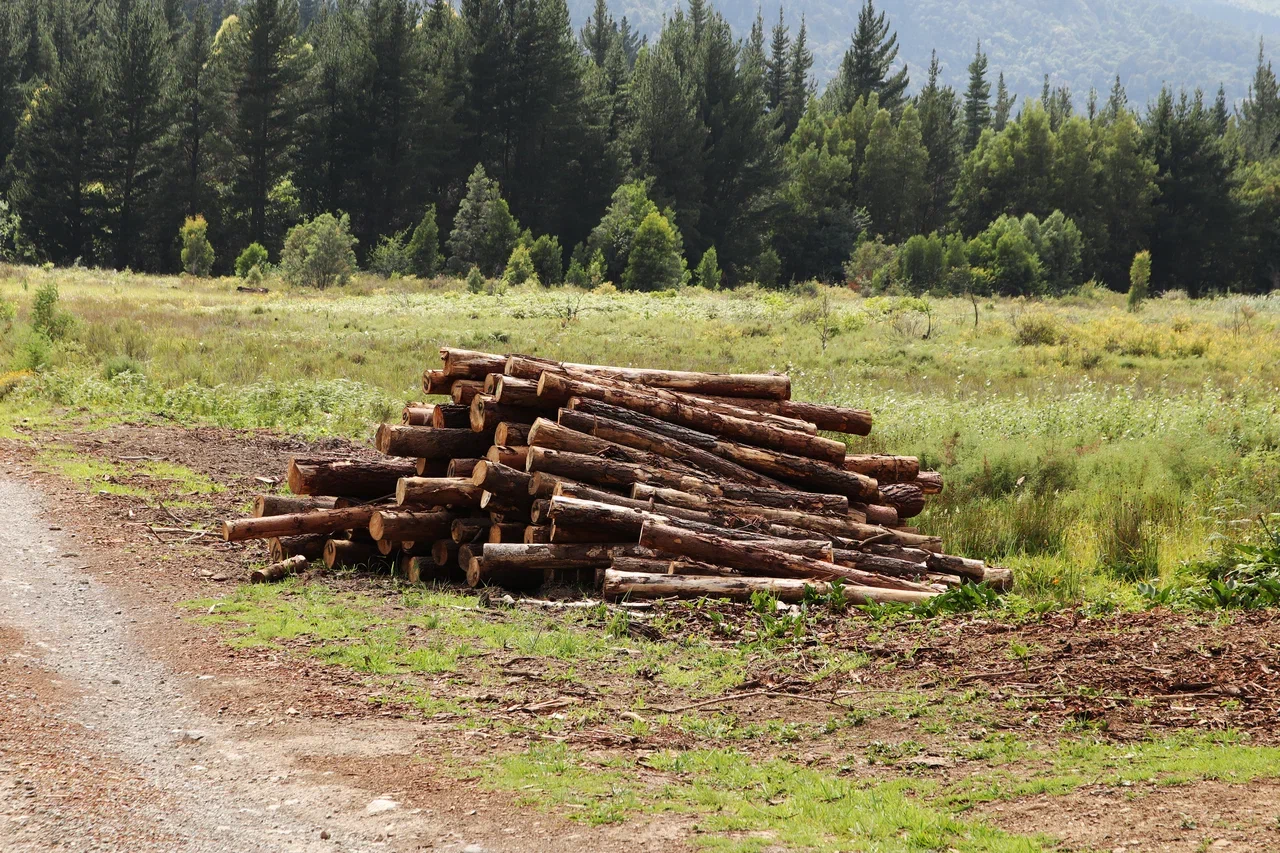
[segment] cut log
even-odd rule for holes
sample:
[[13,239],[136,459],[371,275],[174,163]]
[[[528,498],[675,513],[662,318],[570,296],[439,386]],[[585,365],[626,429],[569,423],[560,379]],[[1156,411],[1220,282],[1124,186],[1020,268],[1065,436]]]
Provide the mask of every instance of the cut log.
[[567,428],[545,418],[539,418],[531,427],[528,439],[529,447],[540,447],[627,462],[652,469],[652,474],[666,480],[677,474],[683,474],[699,477],[708,477],[705,473],[679,462],[648,452],[635,449],[600,439]]
[[[689,598],[723,598],[746,601],[756,592],[768,592],[781,602],[802,602],[808,594],[830,595],[834,588],[832,584],[821,581],[758,577],[714,577],[682,575],[629,573],[610,569],[605,572],[602,589],[608,599],[642,599],[666,597]],[[841,592],[847,602],[859,605],[876,602],[920,603],[936,595],[931,591],[915,591],[842,585]]]
[[483,489],[479,505],[481,509],[492,514],[511,515],[513,516],[529,512],[534,501],[527,493],[519,495],[500,495]]
[[855,513],[862,515],[861,523],[866,523],[891,527],[896,526],[900,521],[897,510],[893,507],[876,504],[871,504],[852,502],[850,506],[850,514],[853,518]]
[[884,455],[848,455],[843,462],[843,467],[847,470],[862,474],[876,480],[881,484],[914,482],[920,473],[919,459],[915,457]]
[[307,558],[297,555],[250,572],[248,580],[252,583],[260,583],[280,580],[292,574],[297,574],[304,570],[308,562]]
[[657,388],[708,396],[755,398],[788,400],[791,393],[790,378],[784,374],[726,374],[620,367],[556,362],[529,357],[513,356],[506,360],[505,368],[499,372],[528,379],[538,379],[537,375],[549,369],[587,374],[600,378]]
[[976,582],[983,582],[990,570],[982,561],[944,554],[930,553],[925,560],[927,567],[934,572],[957,575]]
[[640,544],[651,549],[714,564],[728,566],[752,575],[828,580],[838,577],[859,585],[920,591],[928,591],[927,587],[909,582],[780,551],[755,542],[739,541],[654,522],[646,522],[639,537]]
[[383,540],[379,539],[374,542],[379,554],[383,556],[390,556],[395,552],[399,552],[402,544],[397,540]]
[[939,472],[929,471],[921,471],[916,481],[926,495],[932,495],[941,494],[943,490],[943,480],[942,476]]
[[344,509],[320,510],[294,514],[256,518],[228,520],[223,523],[223,536],[226,541],[242,541],[252,539],[265,539],[312,534],[329,534],[333,532],[367,527],[376,508],[371,505]]
[[451,539],[440,539],[433,543],[430,556],[433,563],[439,567],[456,567],[459,547],[459,543]]
[[428,424],[438,429],[470,429],[470,410],[468,406],[450,404],[448,405],[438,405],[434,407],[431,420]]
[[487,460],[525,471],[528,451],[528,446],[508,446],[496,444],[489,448],[485,456]]
[[330,459],[295,457],[289,463],[287,477],[289,488],[295,495],[343,495],[354,498],[371,499],[391,494],[395,491],[396,481],[405,476],[411,476],[415,468],[413,461],[391,459],[371,461],[351,459]]
[[337,498],[320,496],[299,496],[264,494],[255,495],[253,517],[264,517],[291,514],[323,509],[333,509]]
[[475,396],[483,394],[484,382],[480,380],[460,379],[453,382],[449,392],[454,404],[467,406],[469,408]]
[[986,569],[983,580],[996,589],[1002,591],[1007,591],[1013,587],[1013,572],[1009,569],[1000,567],[988,566]]
[[479,517],[454,518],[450,528],[450,537],[455,543],[464,544],[484,540],[488,535],[493,522],[489,518]]
[[578,481],[545,472],[539,471],[531,474],[529,493],[531,497],[536,498],[548,499],[555,494],[556,487],[562,484],[576,485]]
[[517,505],[529,506],[532,501],[530,494],[531,475],[523,471],[500,463],[482,460],[474,467],[471,479],[472,483],[489,492]]
[[368,526],[370,534],[375,540],[431,540],[442,539],[450,536],[452,524],[458,515],[445,511],[437,511],[429,512],[380,510],[373,513]]
[[486,393],[491,394],[499,404],[531,408],[546,408],[546,402],[538,397],[537,381],[499,374],[491,374],[486,380]]
[[491,396],[482,394],[473,398],[470,410],[470,426],[473,431],[492,435],[499,423],[525,422],[530,424],[538,418],[542,410],[501,404]]
[[776,401],[756,399],[722,398],[712,398],[717,402],[725,403],[813,424],[818,430],[862,436],[871,434],[873,418],[869,411],[831,405],[790,400],[786,401]]
[[425,426],[432,425],[435,406],[431,404],[417,403],[409,403],[402,411],[402,423],[406,425]]
[[527,525],[524,530],[522,540],[523,544],[550,544],[550,539],[551,527],[547,525]]
[[443,346],[440,350],[444,372],[449,376],[455,378],[482,379],[490,373],[500,373],[504,371],[507,360],[506,356]]
[[700,406],[666,400],[652,393],[593,384],[568,378],[560,374],[545,372],[539,382],[539,395],[552,402],[567,401],[575,397],[594,399],[706,433],[756,446],[833,463],[841,463],[848,451],[842,442],[796,430],[789,430],[770,424],[722,414]]
[[486,544],[482,550],[488,573],[519,571],[527,573],[540,572],[545,569],[591,569],[610,566],[615,557],[643,557],[652,558],[658,556],[652,551],[633,544],[621,543],[568,545],[546,544]]
[[891,557],[877,555],[857,550],[836,550],[834,560],[839,565],[899,578],[922,579],[931,572],[930,568],[922,563]]
[[483,490],[473,484],[469,478],[426,478],[406,477],[398,481],[395,492],[397,506],[430,507],[441,507],[445,506],[479,508]]
[[443,459],[417,459],[415,466],[415,472],[418,477],[443,477],[448,475],[449,466],[453,460]]
[[523,542],[525,533],[529,526],[523,523],[512,522],[508,523],[495,524],[488,529],[487,537],[474,544],[482,545],[486,542],[496,544],[517,544]]
[[626,488],[637,482],[655,482],[675,485],[681,483],[681,475],[633,463],[614,460],[595,455],[562,451],[538,446],[530,447],[525,468],[536,475],[541,473],[565,479],[604,486]]
[[381,424],[376,432],[375,445],[380,452],[389,456],[433,459],[470,458],[481,458],[491,444],[492,434],[480,433],[467,429],[441,429],[390,424]]
[[453,478],[467,478],[472,477],[476,464],[481,460],[474,458],[454,458],[449,461],[443,476]]
[[880,487],[880,502],[894,508],[899,519],[905,520],[919,516],[923,512],[926,503],[925,492],[917,482],[884,485]]
[[652,506],[654,512],[665,513],[667,505],[701,507],[709,516],[711,522],[724,526],[732,526],[731,519],[753,520],[760,519],[829,536],[856,538],[865,531],[865,526],[846,515],[841,516],[773,508],[691,494],[668,489],[659,489],[637,484],[632,491],[633,496]]
[[666,516],[710,524],[719,523],[714,515],[708,512],[667,505],[656,505],[652,502],[639,500],[570,481],[562,481],[553,491],[552,496],[572,497],[579,500],[590,501],[662,514]]
[[741,574],[732,568],[689,560],[685,558],[675,559],[657,559],[626,557],[615,557],[610,568],[617,571],[656,574],[681,574],[711,576],[737,576]]
[[[760,486],[781,487],[782,483],[736,464],[717,451],[721,443],[713,437],[647,416],[638,416],[623,409],[573,397],[568,403],[575,409],[560,409],[557,422],[562,426],[622,445],[672,459],[719,477]],[[600,409],[622,416],[617,419],[605,415]]]
[[274,537],[267,540],[268,550],[272,562],[279,562],[294,556],[302,556],[309,561],[322,559],[325,542],[336,534],[311,534],[298,536]]
[[328,569],[353,568],[384,569],[390,564],[378,551],[375,545],[370,542],[331,539],[326,544],[323,560]]
[[530,424],[507,422],[501,422],[495,428],[494,443],[501,446],[514,447],[527,446]]
[[425,370],[423,376],[423,381],[422,385],[424,393],[431,395],[449,395],[451,392],[451,387],[453,380],[446,376],[443,370]]

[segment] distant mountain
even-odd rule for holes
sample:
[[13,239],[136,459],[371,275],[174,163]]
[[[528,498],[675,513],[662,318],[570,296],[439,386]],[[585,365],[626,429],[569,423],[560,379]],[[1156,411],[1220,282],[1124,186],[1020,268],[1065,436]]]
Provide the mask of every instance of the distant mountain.
[[[1132,104],[1145,104],[1165,84],[1205,89],[1210,98],[1221,82],[1233,103],[1244,97],[1255,66],[1259,37],[1267,40],[1268,54],[1280,60],[1280,0],[881,0],[876,7],[887,12],[899,36],[901,59],[910,65],[914,90],[922,83],[932,49],[937,49],[947,82],[962,88],[978,39],[989,58],[992,79],[1002,70],[1010,89],[1024,96],[1039,96],[1046,72],[1053,84],[1070,86],[1081,109],[1092,86],[1104,97],[1117,73],[1124,81]],[[861,0],[789,0],[784,7],[793,32],[804,14],[815,59],[815,74],[821,87],[835,73],[855,27]],[[675,0],[615,0],[610,4],[615,17],[623,16],[652,38],[675,5]],[[757,0],[721,0],[717,4],[738,34],[745,38],[758,9]],[[569,0],[575,22],[580,25],[592,8],[593,0]],[[767,29],[777,19],[777,0],[761,8]]]

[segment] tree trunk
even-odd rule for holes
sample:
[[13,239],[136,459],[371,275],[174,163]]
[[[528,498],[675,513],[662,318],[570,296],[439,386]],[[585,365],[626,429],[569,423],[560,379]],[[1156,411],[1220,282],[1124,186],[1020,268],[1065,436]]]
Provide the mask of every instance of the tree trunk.
[[739,572],[731,568],[685,559],[658,559],[623,557],[615,557],[610,568],[623,572],[635,572],[653,574],[677,574],[711,576],[740,576]]
[[585,483],[592,483],[600,486],[625,488],[639,482],[654,482],[670,484],[680,484],[681,475],[642,465],[614,460],[595,455],[557,450],[533,445],[527,458],[526,468],[536,476],[540,473]]
[[930,471],[921,471],[916,481],[926,495],[934,495],[942,493],[943,489],[943,479],[941,473]]
[[897,525],[900,521],[898,513],[894,507],[875,504],[868,504],[855,502],[851,503],[850,516],[854,517],[856,513],[862,515],[862,523],[866,523],[891,527]]
[[658,556],[651,551],[633,544],[621,543],[563,544],[488,544],[484,546],[482,555],[489,573],[517,571],[527,573],[540,572],[545,569],[590,569],[609,566],[615,557],[641,557],[652,558]]
[[455,458],[448,461],[444,476],[452,478],[470,478],[474,471],[476,464],[482,460],[472,458]]
[[986,579],[989,569],[982,561],[944,554],[930,553],[925,561],[928,568],[936,572],[957,575],[976,582],[981,582]]
[[483,540],[487,537],[492,526],[492,522],[489,518],[475,517],[455,518],[450,527],[450,537],[455,543],[464,544]]
[[876,480],[881,484],[913,482],[919,474],[919,460],[915,457],[884,455],[850,455],[845,457],[843,464],[845,470],[862,474]]
[[633,487],[632,495],[646,503],[653,502],[653,512],[665,513],[668,504],[686,507],[703,507],[712,522],[724,526],[729,526],[732,519],[746,520],[761,519],[829,536],[857,538],[867,527],[849,515],[832,515],[762,506],[685,493],[674,490],[638,485]]
[[445,506],[479,508],[483,490],[475,485],[467,478],[426,478],[406,477],[399,480],[395,491],[397,507],[441,507]]
[[459,543],[451,539],[440,539],[432,544],[430,557],[435,566],[442,567],[457,567]]
[[925,492],[916,482],[884,485],[880,488],[880,503],[895,508],[898,519],[903,520],[919,516],[924,510],[926,503]]
[[470,414],[470,426],[473,431],[492,435],[499,423],[506,422],[516,422],[533,423],[539,416],[541,410],[500,404],[492,397],[487,395],[478,395],[472,399]]
[[254,570],[249,573],[249,582],[254,583],[260,583],[280,580],[292,574],[296,574],[302,572],[309,561],[305,556],[297,555],[278,562],[273,563],[263,568]]
[[402,413],[402,421],[403,425],[424,426],[431,426],[434,415],[435,406],[431,404],[411,403],[405,407]]
[[313,534],[330,534],[334,532],[367,527],[376,508],[371,505],[344,509],[319,510],[303,513],[257,518],[228,520],[223,523],[223,536],[226,541],[242,541],[250,539],[265,539]]
[[375,445],[380,452],[389,456],[433,459],[478,458],[483,456],[492,442],[492,433],[480,433],[467,429],[441,429],[388,424],[381,424],[376,432]]
[[380,554],[373,543],[359,541],[330,539],[326,544],[323,560],[328,569],[351,568],[383,569],[391,564]]
[[443,361],[445,374],[453,378],[482,379],[489,373],[503,373],[507,360],[507,356],[447,347],[442,347],[440,353]]
[[589,501],[662,514],[670,517],[710,524],[719,523],[711,513],[672,506],[656,505],[651,502],[631,498],[569,481],[564,481],[555,488],[552,496],[569,497],[584,501]]
[[493,395],[499,404],[537,409],[546,408],[546,401],[538,397],[537,386],[537,381],[498,374],[491,374],[486,381],[486,392]]
[[544,418],[540,418],[533,424],[528,437],[529,447],[540,447],[627,462],[643,466],[652,470],[653,475],[668,479],[677,474],[685,474],[697,477],[708,476],[691,467],[655,454],[596,438],[567,428]]
[[[743,601],[749,600],[754,592],[766,592],[783,602],[802,602],[807,594],[830,595],[834,587],[828,582],[762,577],[716,577],[685,575],[629,573],[610,569],[605,572],[602,588],[604,596],[611,599],[644,599],[664,597],[693,598],[726,598]],[[841,592],[847,602],[859,605],[875,602],[919,603],[933,597],[933,591],[915,591],[842,585]]]
[[495,427],[494,444],[502,446],[513,447],[528,446],[529,424],[509,422],[501,422]]
[[556,362],[512,355],[501,372],[527,379],[538,379],[537,375],[549,369],[554,370],[580,373],[611,380],[693,394],[738,398],[758,398],[778,400],[789,400],[791,392],[790,378],[784,374],[724,374],[620,367]]
[[486,538],[474,544],[481,547],[485,542],[495,544],[518,544],[523,542],[525,533],[529,526],[523,523],[513,522],[507,523],[495,524],[489,528]]
[[716,398],[715,402],[724,403],[813,424],[818,430],[862,436],[870,435],[873,421],[871,413],[867,411],[843,407],[790,400],[786,401],[775,401],[756,399]]
[[255,495],[253,517],[262,517],[292,514],[322,509],[333,509],[337,498],[320,496],[298,496],[263,494]]
[[483,393],[484,384],[483,380],[460,379],[453,382],[449,392],[454,404],[467,406],[469,408],[475,397]]
[[443,370],[425,370],[423,376],[422,388],[426,395],[450,395],[453,380],[446,376]]
[[430,459],[422,458],[416,460],[415,467],[415,472],[418,477],[443,477],[448,476],[448,471],[454,460],[450,459]]
[[465,572],[454,562],[442,566],[435,563],[434,557],[426,557],[418,556],[411,559],[408,569],[405,573],[407,582],[414,583],[440,582],[445,583],[461,583],[465,581]]
[[287,482],[293,494],[318,496],[339,495],[355,498],[371,499],[391,494],[395,491],[396,483],[401,477],[412,476],[415,467],[412,461],[393,459],[370,461],[351,459],[325,459],[296,457],[290,460],[287,473]]
[[274,537],[267,540],[268,551],[272,562],[279,562],[294,556],[302,556],[309,561],[322,559],[324,546],[328,539],[337,534],[310,534],[297,536]]
[[472,483],[489,492],[526,507],[532,502],[530,494],[531,475],[521,470],[499,463],[482,459],[474,468],[471,478]]
[[[536,499],[548,499],[554,495],[556,489],[560,484],[579,485],[576,481],[546,472],[538,471],[531,474],[531,479],[529,489],[530,496]],[[553,453],[555,451],[543,451]]]
[[401,511],[381,510],[373,513],[368,526],[370,534],[375,540],[436,540],[450,536],[452,524],[457,518],[456,514],[445,511],[424,512],[420,511]]
[[523,471],[525,470],[528,451],[528,446],[509,446],[494,444],[487,452],[485,458],[491,462],[498,463]]
[[434,407],[431,420],[428,424],[438,429],[470,429],[470,410],[468,406],[451,404],[449,405],[438,405]]

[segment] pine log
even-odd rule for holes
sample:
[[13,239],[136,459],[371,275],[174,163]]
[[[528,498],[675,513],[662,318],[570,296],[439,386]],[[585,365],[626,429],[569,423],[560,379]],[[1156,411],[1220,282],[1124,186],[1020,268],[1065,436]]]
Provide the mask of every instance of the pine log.
[[678,574],[712,576],[739,576],[740,572],[728,567],[684,559],[661,559],[626,557],[615,557],[610,567],[616,571],[655,574]]
[[524,471],[496,462],[486,460],[479,461],[473,470],[471,478],[472,483],[489,492],[521,505],[527,506],[531,503],[530,490],[532,476]]
[[453,381],[449,392],[454,404],[467,406],[469,408],[475,396],[483,394],[484,380],[460,379]]
[[429,424],[437,429],[470,429],[470,410],[468,406],[453,404],[435,406]]
[[354,498],[377,498],[393,493],[398,478],[412,475],[415,466],[412,461],[389,459],[371,461],[351,459],[330,459],[295,457],[289,463],[287,477],[289,488],[295,495],[342,495]]
[[328,569],[349,568],[360,568],[379,569],[387,567],[389,563],[378,551],[373,543],[360,541],[331,539],[326,544],[323,560]]
[[705,478],[704,473],[682,463],[651,453],[624,446],[569,429],[545,418],[540,418],[532,425],[528,438],[529,446],[597,456],[614,460],[627,462],[653,469],[653,476],[669,479],[677,474],[684,474]]
[[915,457],[884,455],[848,455],[843,462],[843,467],[847,470],[862,474],[876,480],[881,484],[898,483],[907,483],[915,481],[920,471],[919,459]]
[[926,495],[934,495],[942,493],[943,489],[943,480],[942,476],[939,472],[929,471],[921,471],[916,481]]
[[250,572],[248,580],[252,583],[259,583],[280,580],[290,575],[300,573],[308,563],[307,557],[297,555]]
[[539,417],[542,410],[502,404],[498,403],[492,396],[480,394],[474,397],[471,403],[470,416],[471,429],[476,432],[492,435],[499,423],[514,422],[532,423]]
[[375,445],[380,452],[389,456],[425,458],[429,459],[478,458],[484,455],[491,443],[492,433],[480,433],[467,429],[441,429],[390,424],[381,424],[376,432]]
[[481,459],[474,458],[456,458],[449,460],[443,476],[454,478],[468,478],[472,476],[476,465]]
[[448,476],[449,467],[455,460],[447,459],[431,459],[421,458],[416,460],[415,467],[415,472],[418,477],[441,477]]
[[982,561],[938,553],[930,553],[924,562],[931,571],[957,575],[976,582],[981,582],[985,579],[989,569]]
[[475,544],[482,545],[486,542],[496,544],[515,544],[523,542],[525,533],[529,526],[523,523],[509,523],[495,524],[489,528],[487,536]]
[[499,404],[530,408],[547,408],[546,401],[538,397],[537,381],[499,374],[490,374],[486,379],[486,393],[491,394]]
[[451,387],[453,380],[447,377],[443,370],[426,370],[423,374],[423,380],[422,387],[425,394],[432,395],[443,395],[448,396],[451,392]]
[[872,544],[864,545],[859,549],[867,553],[890,557],[920,563],[925,563],[931,552],[917,548],[913,548],[895,544],[887,543],[883,544]]
[[402,423],[406,425],[425,426],[431,425],[435,407],[433,404],[417,403],[409,403],[402,411]]
[[997,590],[1006,591],[1013,587],[1014,580],[1012,571],[1007,568],[988,566],[985,571],[983,580]]
[[840,565],[859,569],[892,577],[918,579],[924,578],[932,570],[923,563],[877,555],[857,550],[836,550],[833,560]]
[[250,539],[265,539],[312,534],[327,534],[338,531],[367,527],[376,508],[371,505],[344,509],[322,510],[278,516],[229,520],[223,522],[223,536],[226,541],[242,541]]
[[831,405],[790,400],[784,401],[732,398],[710,398],[715,402],[724,403],[813,424],[818,430],[862,436],[871,434],[873,418],[869,411]]
[[482,553],[482,544],[464,544],[459,546],[458,551],[458,570],[465,579],[469,564],[473,558]]
[[489,373],[503,373],[507,360],[506,356],[443,346],[440,350],[445,374],[453,378],[482,379]]
[[485,456],[487,460],[521,470],[525,470],[528,451],[528,446],[508,446],[496,444],[489,448]]
[[580,500],[597,502],[662,514],[671,517],[711,524],[718,522],[712,513],[675,506],[659,505],[649,501],[639,500],[570,481],[562,481],[553,491],[552,496],[570,497]]
[[549,544],[485,544],[482,555],[489,573],[516,571],[528,573],[540,572],[545,569],[590,569],[609,566],[615,557],[643,557],[652,558],[658,556],[652,551],[633,544],[621,543],[598,543],[569,545]]
[[[591,405],[580,398],[572,398],[568,403],[574,409],[560,409],[558,416],[559,425],[612,442],[675,460],[719,477],[760,486],[782,487],[778,481],[738,465],[719,452],[720,442],[710,436],[645,416],[631,417],[634,413],[605,404]],[[610,414],[621,415],[616,420]]]
[[923,585],[862,571],[795,554],[787,553],[754,542],[738,541],[654,522],[645,522],[639,541],[644,547],[705,562],[732,567],[749,574],[774,577],[786,577],[828,580],[838,577],[859,585],[920,591],[929,591]]
[[522,540],[523,544],[550,544],[551,527],[547,525],[527,525],[524,530]]
[[497,513],[505,516],[509,514],[516,515],[528,513],[532,507],[533,499],[527,493],[518,495],[501,495],[482,489],[480,504],[481,509],[492,514]]
[[322,509],[333,509],[337,498],[320,496],[299,496],[264,494],[255,495],[253,517],[262,517],[291,514]]
[[669,486],[681,491],[740,502],[786,509],[820,512],[830,512],[848,515],[850,511],[850,504],[847,496],[812,492],[773,490],[722,481],[712,481],[694,476],[683,476]]
[[507,422],[501,422],[495,428],[494,443],[501,446],[514,447],[527,446],[530,424]]
[[440,539],[432,544],[430,557],[433,563],[438,567],[457,566],[459,543],[451,539]]
[[383,556],[390,556],[395,552],[400,551],[400,540],[378,539],[373,542],[379,554]]
[[898,512],[894,507],[877,504],[869,504],[857,502],[852,502],[850,512],[851,517],[856,513],[862,515],[862,523],[867,523],[892,527],[897,525],[900,521]]
[[455,543],[464,544],[484,540],[488,535],[493,523],[489,518],[481,517],[465,517],[463,518],[455,518],[450,527],[450,537]]
[[[681,575],[629,573],[610,569],[605,572],[602,588],[604,596],[611,599],[643,599],[665,597],[692,598],[726,598],[746,601],[756,592],[767,592],[783,602],[801,602],[808,594],[828,595],[834,590],[833,584],[821,581],[762,577],[714,577]],[[841,591],[846,601],[858,605],[876,602],[920,603],[936,594],[931,591],[914,591],[846,585],[841,585]]]
[[653,506],[653,512],[666,513],[668,505],[687,507],[699,507],[710,516],[711,522],[724,526],[732,526],[731,519],[761,519],[829,536],[857,538],[866,528],[848,515],[841,516],[774,508],[737,502],[637,484],[632,490],[633,497]]
[[791,393],[790,378],[784,374],[728,374],[618,367],[611,366],[557,362],[529,357],[513,356],[507,359],[503,370],[506,374],[528,379],[536,379],[538,375],[528,375],[535,369],[538,374],[549,369],[587,374],[601,378],[668,390],[713,396],[789,400]]
[[[562,484],[578,485],[577,481],[542,471],[538,471],[531,474],[529,489],[530,497],[548,499],[554,495],[557,487]],[[543,451],[551,454],[555,451]]]
[[393,511],[384,509],[373,513],[368,526],[370,534],[375,540],[435,540],[449,537],[453,521],[457,519],[457,515],[446,511]]
[[654,482],[673,485],[681,483],[681,475],[642,465],[614,460],[595,455],[557,450],[533,445],[527,458],[526,469],[536,476],[540,473],[570,480],[602,486],[626,488],[637,482]]
[[406,477],[398,481],[395,492],[397,506],[430,507],[441,507],[445,506],[479,508],[483,490],[473,484],[469,478],[426,478]]
[[704,407],[666,400],[651,392],[598,385],[572,379],[547,371],[539,381],[539,396],[550,401],[567,401],[574,397],[594,399],[684,426],[699,431],[761,447],[831,463],[841,463],[846,455],[846,447],[842,442],[796,430],[789,430],[774,425],[723,414]]
[[336,534],[311,534],[296,536],[274,537],[267,540],[268,551],[272,562],[279,562],[294,556],[302,556],[309,561],[322,559],[325,542]]
[[880,487],[880,503],[893,507],[896,511],[899,519],[903,520],[917,517],[923,512],[926,502],[924,490],[916,482],[884,485]]
[[436,564],[433,557],[414,556],[411,560],[409,568],[406,572],[406,580],[410,583],[426,583],[430,582],[453,583],[461,583],[465,581],[465,573],[455,562],[443,566]]

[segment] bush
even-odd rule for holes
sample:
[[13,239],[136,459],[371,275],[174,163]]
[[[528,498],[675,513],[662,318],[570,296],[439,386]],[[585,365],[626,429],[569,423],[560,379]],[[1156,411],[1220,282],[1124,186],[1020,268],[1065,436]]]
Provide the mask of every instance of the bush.
[[1151,273],[1151,257],[1149,251],[1144,250],[1136,254],[1132,263],[1130,273],[1130,288],[1128,294],[1128,307],[1130,311],[1137,311],[1148,297]]
[[486,284],[485,279],[478,267],[473,265],[470,269],[466,279],[467,288],[470,293],[475,294],[483,293]]
[[13,210],[7,201],[0,199],[0,260],[7,261],[16,261],[24,253],[20,244],[21,238],[21,217]]
[[255,264],[244,277],[247,285],[253,287],[261,287],[263,280],[263,272],[260,266]]
[[538,277],[531,258],[529,249],[523,245],[518,245],[512,251],[503,274],[503,281],[514,286],[519,286],[532,279],[534,284],[538,284]]
[[[634,237],[639,227],[650,213],[658,212],[658,206],[647,196],[648,184],[642,181],[634,181],[620,185],[614,192],[610,204],[600,222],[591,232],[588,238],[587,247],[592,253],[600,252],[605,260],[605,274],[617,279],[623,276],[628,265]],[[585,269],[588,262],[582,262]]]
[[900,276],[914,294],[936,290],[943,282],[945,251],[943,240],[935,233],[930,235],[914,235],[903,244],[899,256]]
[[390,279],[393,275],[407,275],[411,270],[412,265],[410,253],[405,241],[406,231],[381,237],[378,244],[370,254],[369,263],[370,270],[381,277]]
[[656,210],[647,215],[635,233],[623,282],[626,288],[633,290],[653,291],[676,287],[681,284],[684,274],[684,262],[679,253],[675,233],[668,219]]
[[694,272],[694,276],[697,284],[709,290],[715,290],[719,288],[722,280],[722,272],[718,264],[718,257],[715,247],[713,246],[707,249]]
[[1034,311],[1026,314],[1015,321],[1015,333],[1014,338],[1017,344],[1024,346],[1056,345],[1063,340],[1064,334],[1061,326],[1056,317],[1045,311]]
[[287,235],[281,257],[281,266],[285,279],[294,284],[322,289],[338,284],[345,284],[356,269],[355,246],[358,240],[350,234],[349,217],[344,213],[340,218],[325,212],[309,222],[294,226]]
[[544,234],[532,242],[528,247],[528,253],[539,281],[545,285],[552,286],[561,284],[564,278],[563,257],[563,250],[557,237]]
[[578,260],[573,260],[570,265],[566,274],[565,279],[566,283],[574,287],[586,289],[590,284],[587,272]]
[[1056,209],[1051,215],[1038,224],[1038,238],[1035,248],[1041,264],[1045,288],[1054,295],[1063,295],[1079,284],[1083,243],[1083,237],[1075,222]]
[[182,245],[181,260],[184,271],[193,276],[204,277],[210,275],[215,259],[214,250],[207,236],[207,222],[202,215],[186,218],[180,233]]
[[443,260],[439,247],[439,236],[435,205],[429,205],[418,225],[417,225],[407,246],[407,250],[411,271],[419,277],[427,278],[435,276],[442,266]]
[[0,299],[0,334],[6,334],[11,330],[17,314],[17,308],[15,304],[7,300]]
[[245,278],[253,267],[263,268],[268,262],[268,252],[260,243],[254,242],[247,246],[237,258],[235,264],[235,272],[238,277]]
[[877,273],[895,263],[897,258],[897,248],[885,243],[882,237],[877,236],[875,240],[865,240],[860,243],[844,266],[846,283],[858,291],[869,287]]
[[124,373],[132,373],[140,376],[144,375],[144,370],[141,364],[135,359],[127,355],[117,355],[108,359],[103,366],[103,374],[105,379],[109,381]]
[[757,257],[750,270],[752,279],[759,285],[772,288],[778,285],[781,274],[781,260],[777,252],[771,247],[766,247]]
[[51,341],[59,340],[69,333],[73,321],[71,316],[60,307],[60,298],[57,286],[54,282],[47,282],[37,289],[31,313],[30,323],[33,330]]
[[448,243],[450,251],[449,265],[459,271],[470,265],[478,266],[483,274],[495,276],[501,273],[518,239],[520,230],[506,202],[501,196],[498,183],[488,178],[482,165],[477,165],[469,179],[467,193],[460,205]]

